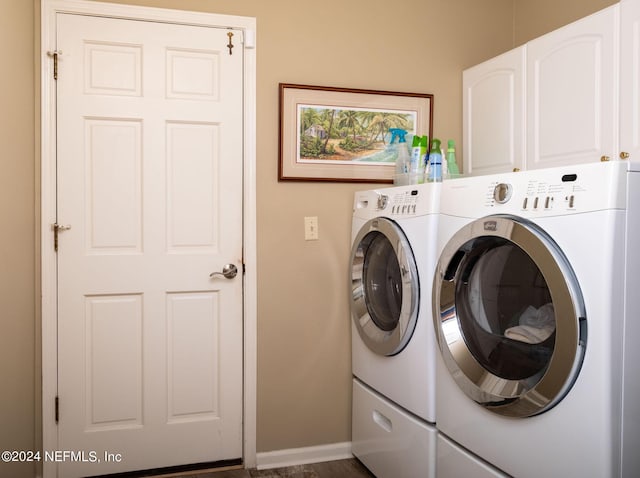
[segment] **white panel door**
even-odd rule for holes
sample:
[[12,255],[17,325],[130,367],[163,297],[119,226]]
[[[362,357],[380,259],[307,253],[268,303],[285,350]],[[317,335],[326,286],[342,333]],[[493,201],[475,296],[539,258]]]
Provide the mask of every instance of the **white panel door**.
[[478,175],[510,171],[523,168],[525,152],[524,134],[525,128],[525,82],[524,84],[526,46],[522,46],[468,69],[463,72],[463,135],[464,173],[468,175]]
[[[230,30],[58,13],[57,36],[59,55],[57,88],[58,110],[58,223],[63,226],[59,232],[58,269],[59,449],[83,453],[59,463],[58,475],[67,478],[242,458],[242,86],[241,31],[230,39],[239,46],[229,53]],[[232,263],[241,272],[234,278],[209,274],[222,269]]]
[[620,4],[620,26],[621,30],[620,55],[620,158],[625,159],[625,153],[629,154],[630,158],[636,161],[640,160],[640,0],[622,0]]
[[527,169],[533,169],[597,161],[604,155],[611,156],[617,149],[618,129],[617,100],[617,35],[618,5],[596,13],[527,43]]

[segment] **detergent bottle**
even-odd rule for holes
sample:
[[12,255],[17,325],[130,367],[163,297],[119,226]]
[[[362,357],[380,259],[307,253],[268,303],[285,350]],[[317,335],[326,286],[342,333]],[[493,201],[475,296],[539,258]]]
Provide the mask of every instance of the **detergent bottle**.
[[460,175],[459,169],[457,165],[456,158],[455,144],[454,140],[448,140],[448,145],[446,155],[446,165],[447,163],[449,177],[454,178]]
[[410,184],[419,184],[424,182],[425,165],[425,161],[424,161],[428,145],[428,136],[417,136],[413,136],[413,141],[410,160],[409,175],[410,173]]
[[431,149],[429,155],[428,182],[442,182],[442,164],[441,141],[438,139],[433,137]]
[[390,144],[395,150],[395,167],[394,184],[399,185],[404,185],[409,184],[409,174],[410,160],[405,135],[406,137],[406,130],[398,128],[390,128],[391,138]]

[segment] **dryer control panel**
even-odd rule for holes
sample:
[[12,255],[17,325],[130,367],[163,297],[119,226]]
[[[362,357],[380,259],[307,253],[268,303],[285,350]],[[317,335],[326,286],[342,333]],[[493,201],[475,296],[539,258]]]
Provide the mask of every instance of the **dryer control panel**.
[[390,197],[384,196],[388,198],[387,211],[391,216],[395,215],[408,216],[416,214],[418,206],[418,200],[420,193],[418,189],[412,189],[395,193]]
[[433,214],[437,214],[440,200],[440,183],[384,188],[375,190],[358,192],[355,194],[354,207],[354,217],[366,219],[382,216],[397,219]]

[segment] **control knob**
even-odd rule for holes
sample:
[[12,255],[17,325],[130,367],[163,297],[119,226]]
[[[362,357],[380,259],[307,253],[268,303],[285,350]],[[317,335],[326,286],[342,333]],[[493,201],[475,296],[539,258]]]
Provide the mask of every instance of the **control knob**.
[[493,196],[496,202],[500,204],[504,204],[510,200],[512,193],[512,189],[513,189],[511,185],[507,183],[499,183],[494,189]]

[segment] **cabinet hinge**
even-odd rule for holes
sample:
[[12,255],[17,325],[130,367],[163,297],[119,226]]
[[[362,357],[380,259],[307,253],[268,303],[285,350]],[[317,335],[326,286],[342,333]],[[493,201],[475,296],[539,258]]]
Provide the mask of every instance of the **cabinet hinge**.
[[58,79],[58,61],[59,57],[62,53],[62,51],[56,50],[55,51],[51,51],[47,52],[47,56],[48,56],[53,59],[53,79],[56,80]]
[[59,421],[59,397],[57,396],[56,395],[54,404],[55,412],[55,419],[56,425]]

